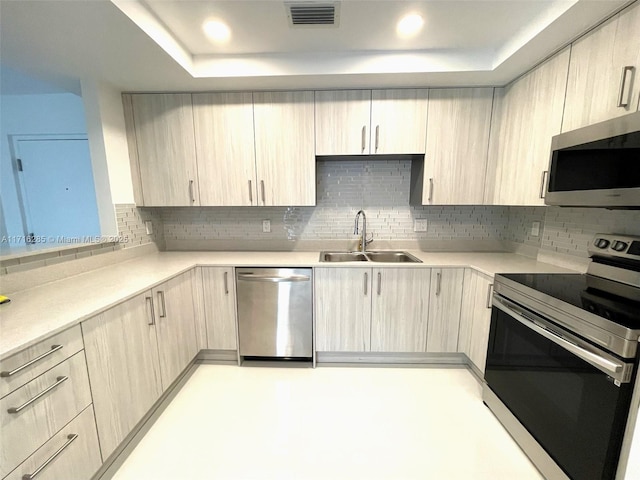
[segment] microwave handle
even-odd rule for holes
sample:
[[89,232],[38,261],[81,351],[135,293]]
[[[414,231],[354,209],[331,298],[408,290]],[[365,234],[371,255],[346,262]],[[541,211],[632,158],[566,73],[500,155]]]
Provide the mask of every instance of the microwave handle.
[[546,188],[547,178],[549,172],[550,171],[546,170],[542,172],[541,184],[539,197],[542,199],[546,198],[545,197],[545,192]]

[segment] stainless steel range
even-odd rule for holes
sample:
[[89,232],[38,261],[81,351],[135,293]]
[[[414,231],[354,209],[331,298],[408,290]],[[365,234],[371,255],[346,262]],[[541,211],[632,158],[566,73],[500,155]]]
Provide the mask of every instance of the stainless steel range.
[[584,480],[622,479],[637,413],[640,390],[635,384],[639,361],[640,317],[640,237],[603,234],[594,237],[589,247],[591,259],[587,274],[502,274],[496,276],[483,396],[484,401],[499,419],[547,479]]

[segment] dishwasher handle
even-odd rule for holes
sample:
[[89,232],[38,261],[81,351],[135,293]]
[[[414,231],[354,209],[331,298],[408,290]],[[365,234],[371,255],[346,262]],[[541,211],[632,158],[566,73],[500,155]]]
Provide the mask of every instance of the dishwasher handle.
[[310,281],[312,277],[305,275],[292,275],[284,276],[264,274],[244,273],[239,273],[237,276],[238,281],[268,282],[282,283],[287,282],[303,282]]

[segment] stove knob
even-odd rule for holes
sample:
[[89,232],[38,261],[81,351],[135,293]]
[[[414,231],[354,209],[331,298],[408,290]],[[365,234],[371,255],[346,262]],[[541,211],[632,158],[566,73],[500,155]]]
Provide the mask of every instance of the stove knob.
[[595,240],[595,245],[597,248],[604,249],[608,247],[610,243],[609,240],[602,238]]
[[624,242],[618,241],[616,241],[613,245],[612,247],[614,251],[620,252],[624,251],[627,248],[628,244]]

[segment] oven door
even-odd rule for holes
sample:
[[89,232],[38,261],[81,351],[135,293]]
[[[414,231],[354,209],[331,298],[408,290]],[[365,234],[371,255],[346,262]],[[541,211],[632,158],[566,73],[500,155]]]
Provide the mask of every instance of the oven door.
[[632,393],[632,386],[629,382],[633,366],[601,350],[542,317],[496,294],[494,299],[485,376],[488,386],[569,478],[577,480],[613,479],[615,476]]

